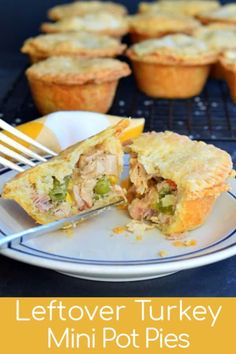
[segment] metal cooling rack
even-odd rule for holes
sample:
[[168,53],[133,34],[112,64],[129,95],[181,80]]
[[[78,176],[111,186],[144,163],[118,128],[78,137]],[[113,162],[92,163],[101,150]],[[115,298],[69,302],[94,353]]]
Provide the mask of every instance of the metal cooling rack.
[[[185,100],[177,100],[153,99],[141,93],[137,88],[133,76],[122,80],[119,86],[115,100],[110,113],[116,115],[132,117],[145,117],[146,121],[145,129],[158,131],[165,130],[172,130],[181,134],[185,134],[195,139],[201,139],[207,141],[227,141],[231,142],[236,141],[236,105],[231,101],[226,83],[222,81],[213,80],[209,80],[204,90],[200,96]],[[34,106],[24,74],[24,70],[17,76],[0,103],[0,113],[1,117],[12,124],[19,124],[33,119],[39,116],[39,114]]]

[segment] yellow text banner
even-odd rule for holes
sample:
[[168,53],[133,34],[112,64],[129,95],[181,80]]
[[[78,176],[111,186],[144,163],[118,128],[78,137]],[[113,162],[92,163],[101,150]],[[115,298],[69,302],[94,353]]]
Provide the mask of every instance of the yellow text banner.
[[26,354],[69,353],[78,353],[82,354],[90,352],[96,354],[110,353],[115,354],[126,353],[130,354],[137,353],[153,354],[160,353],[224,353],[231,354],[236,353],[235,326],[236,312],[236,299],[215,298],[67,298],[0,298],[1,342],[1,353],[8,354],[22,353]]

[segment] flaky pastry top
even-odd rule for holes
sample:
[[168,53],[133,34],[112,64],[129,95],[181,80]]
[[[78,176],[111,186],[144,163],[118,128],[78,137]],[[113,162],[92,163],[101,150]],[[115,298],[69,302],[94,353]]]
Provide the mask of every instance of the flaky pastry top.
[[72,3],[59,5],[52,8],[48,11],[48,17],[53,20],[59,20],[63,18],[68,17],[79,16],[91,13],[105,12],[109,12],[113,14],[122,16],[127,14],[127,9],[123,5],[111,2],[93,1],[76,1]]
[[210,50],[208,46],[204,41],[182,34],[176,34],[163,37],[159,39],[153,39],[144,41],[134,45],[127,51],[127,54],[131,59],[136,60],[148,62],[168,64],[181,64],[190,65],[210,63],[217,61],[217,52]]
[[195,16],[202,12],[207,11],[211,11],[216,9],[220,7],[220,3],[217,1],[205,0],[166,0],[162,1],[160,0],[160,1],[152,3],[141,2],[139,6],[139,11],[142,13],[152,11],[167,11],[176,14],[180,14],[190,16]]
[[228,153],[212,145],[199,141],[193,141],[186,136],[167,131],[160,133],[146,133],[135,139],[129,148],[133,153],[137,154],[139,162],[141,162],[148,174],[157,174],[166,179],[169,179],[175,182],[179,191],[185,193],[189,199],[193,199],[211,195],[216,196],[223,191],[229,189],[226,181],[233,174],[231,157]]
[[42,61],[31,66],[26,72],[28,78],[53,83],[68,85],[84,84],[90,82],[99,83],[116,80],[122,77],[128,76],[130,73],[130,67],[125,63],[115,59],[105,58],[84,58],[64,57],[58,56],[60,57],[51,57],[46,60]]
[[177,15],[172,13],[162,12],[146,12],[148,13],[134,15],[129,17],[130,32],[132,32],[149,35],[154,35],[160,32],[178,32],[191,33],[195,29],[200,26],[200,23],[196,20],[190,17],[186,16]]
[[231,3],[231,4],[226,5],[221,7],[220,8],[213,11],[210,11],[204,12],[198,15],[198,17],[201,21],[206,22],[215,22],[230,23],[235,24],[236,22],[236,4]]
[[66,18],[59,21],[55,23],[43,23],[41,27],[42,31],[50,33],[65,32],[70,32],[83,31],[101,34],[105,34],[113,36],[122,36],[128,32],[128,23],[126,18],[114,15],[114,14],[102,12],[98,12],[84,15],[80,17],[78,16]]
[[235,48],[236,46],[236,27],[231,25],[232,26],[221,24],[212,24],[207,26],[203,26],[195,31],[193,35],[194,35],[194,37],[202,40],[206,42],[210,48],[221,51],[228,48]]
[[220,61],[224,67],[225,67],[231,70],[236,71],[236,48],[234,49],[230,49],[223,52],[220,57]]
[[60,33],[40,35],[36,37],[27,39],[21,49],[22,52],[27,54],[43,56],[64,55],[73,54],[77,55],[96,56],[112,56],[117,55],[122,53],[126,47],[125,45],[120,43],[120,41],[114,38],[108,37],[110,36],[99,35],[83,32],[79,32],[77,33]]

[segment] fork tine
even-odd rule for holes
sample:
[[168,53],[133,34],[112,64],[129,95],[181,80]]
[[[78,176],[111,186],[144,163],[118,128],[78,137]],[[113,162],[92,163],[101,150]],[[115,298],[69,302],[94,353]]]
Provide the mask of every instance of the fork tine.
[[14,140],[7,136],[1,133],[0,134],[0,141],[1,141],[13,147],[19,151],[23,152],[25,154],[42,162],[48,161],[46,159],[39,155],[35,153],[29,149],[18,143]]
[[1,128],[16,136],[24,141],[25,141],[36,147],[41,150],[53,156],[54,156],[58,155],[53,151],[44,146],[31,138],[18,130],[1,119],[0,120],[0,128]]
[[11,157],[18,161],[28,165],[32,167],[36,165],[35,163],[21,155],[14,151],[1,144],[0,145],[0,152],[7,156]]
[[18,172],[22,172],[25,170],[20,166],[19,166],[16,164],[8,160],[1,156],[0,157],[0,163],[6,167],[11,168],[9,169],[16,170]]

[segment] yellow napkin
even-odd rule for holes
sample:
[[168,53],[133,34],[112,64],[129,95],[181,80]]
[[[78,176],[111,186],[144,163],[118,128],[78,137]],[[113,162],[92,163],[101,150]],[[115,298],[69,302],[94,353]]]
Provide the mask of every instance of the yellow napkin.
[[[41,143],[57,153],[71,145],[77,142],[85,139],[105,129],[111,125],[118,123],[124,117],[112,116],[93,112],[71,111],[64,111],[50,114],[30,122],[17,126],[17,129]],[[144,128],[145,121],[142,117],[138,119],[131,119],[129,127],[125,130],[120,138],[122,142],[135,137],[141,134]],[[24,145],[34,149],[32,147],[25,143]]]

